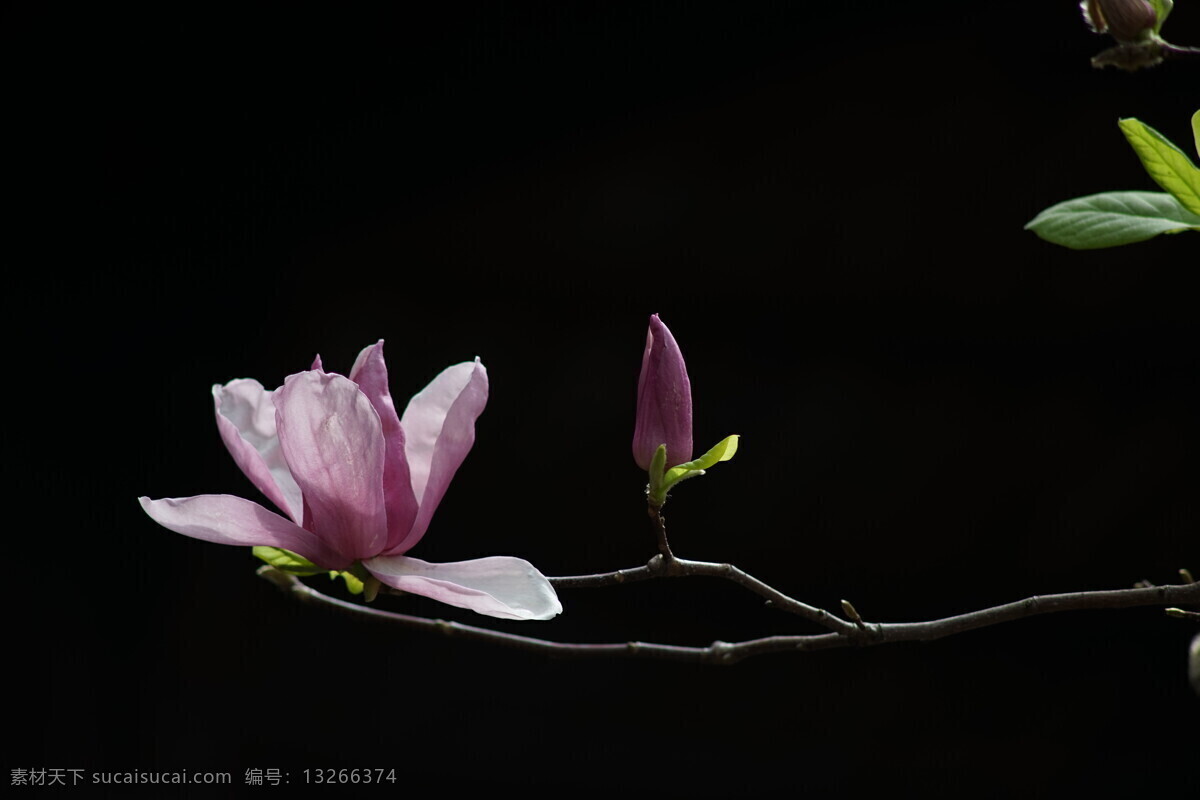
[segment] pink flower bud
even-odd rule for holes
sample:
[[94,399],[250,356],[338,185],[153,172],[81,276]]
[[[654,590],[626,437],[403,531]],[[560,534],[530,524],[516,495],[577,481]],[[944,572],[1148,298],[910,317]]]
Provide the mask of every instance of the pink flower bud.
[[692,408],[690,382],[683,357],[675,340],[657,314],[651,316],[638,387],[636,422],[632,448],[635,461],[643,469],[648,470],[655,453],[660,445],[666,445],[666,468],[692,460]]

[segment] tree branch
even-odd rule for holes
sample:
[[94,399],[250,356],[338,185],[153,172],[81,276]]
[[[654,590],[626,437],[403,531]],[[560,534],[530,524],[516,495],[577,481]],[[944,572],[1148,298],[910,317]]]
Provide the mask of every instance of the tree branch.
[[[733,643],[715,641],[705,648],[638,642],[595,644],[562,643],[533,637],[511,634],[449,621],[414,616],[380,610],[330,597],[302,583],[296,576],[263,565],[257,573],[302,602],[328,606],[359,616],[463,639],[482,641],[558,657],[629,657],[712,664],[732,664],[750,657],[779,652],[807,652],[840,647],[873,645],[909,641],[929,641],[975,629],[1042,614],[1081,610],[1200,604],[1200,582],[1107,591],[1081,592],[1036,596],[1003,605],[931,621],[907,623],[847,623],[819,609],[815,609],[845,627],[835,632],[809,635],[774,636]],[[775,595],[809,609],[730,565],[678,560],[681,575],[709,575],[731,579],[776,603]],[[609,585],[658,576],[647,567],[596,575],[552,579],[560,588]]]

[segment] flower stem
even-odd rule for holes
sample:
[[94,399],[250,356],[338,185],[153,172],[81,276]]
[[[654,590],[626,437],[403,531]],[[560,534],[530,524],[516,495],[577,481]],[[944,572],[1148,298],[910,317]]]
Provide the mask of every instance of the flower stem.
[[648,514],[653,524],[657,540],[657,547],[659,552],[668,566],[675,560],[667,538],[665,518],[662,513],[661,505],[657,506],[651,502],[647,508]]

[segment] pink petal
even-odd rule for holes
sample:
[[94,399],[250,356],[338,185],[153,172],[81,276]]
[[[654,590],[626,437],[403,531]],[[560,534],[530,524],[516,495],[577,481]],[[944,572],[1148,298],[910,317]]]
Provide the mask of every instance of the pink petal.
[[202,540],[231,545],[280,547],[294,552],[324,568],[341,569],[348,567],[353,562],[331,549],[313,533],[251,501],[228,495],[203,495],[187,498],[170,498],[155,500],[140,496],[139,501],[147,514],[161,525],[175,532]]
[[401,542],[385,551],[389,555],[400,554],[412,548],[425,534],[432,516],[445,493],[454,475],[471,448],[475,438],[474,424],[486,404],[488,393],[488,380],[486,370],[477,358],[474,362],[465,362],[447,368],[410,401],[401,420],[413,490],[419,502],[419,510],[411,531]]
[[350,561],[367,558],[380,553],[387,540],[387,524],[383,492],[384,441],[378,416],[357,385],[345,377],[330,373],[311,371],[290,375],[275,396],[277,426],[282,452],[303,495],[305,507],[305,525]]
[[413,492],[405,450],[405,438],[403,429],[388,388],[388,377],[383,355],[383,340],[361,351],[349,375],[370,401],[379,417],[385,442],[385,462],[383,480],[387,516],[388,536],[385,551],[398,545],[411,530],[418,511],[418,504]]
[[452,563],[435,564],[404,556],[382,556],[363,562],[364,566],[383,583],[398,589],[434,599],[453,606],[469,609],[485,615],[506,619],[529,620],[546,620],[562,612],[562,607],[552,586],[546,578],[528,562],[519,558],[499,556]]
[[241,470],[268,499],[298,523],[302,520],[302,501],[300,488],[294,480],[279,448],[272,392],[265,390],[259,382],[251,379],[238,379],[224,385],[214,385],[212,389],[218,427],[223,441]]

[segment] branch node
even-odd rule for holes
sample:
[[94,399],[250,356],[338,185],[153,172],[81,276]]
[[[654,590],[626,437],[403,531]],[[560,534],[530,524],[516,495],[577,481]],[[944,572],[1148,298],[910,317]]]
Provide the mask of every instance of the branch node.
[[1196,581],[1189,569],[1185,568],[1179,569],[1179,573],[1184,583],[1189,584],[1195,583]]
[[1134,588],[1152,588],[1155,584],[1146,579],[1142,579],[1134,583]]
[[664,554],[660,554],[661,562],[661,574],[668,577],[676,577],[688,575],[689,571],[686,565],[674,556],[671,552]]
[[709,660],[718,664],[725,664],[732,663],[737,648],[733,645],[727,642],[719,640],[714,640],[709,648],[710,657]]

